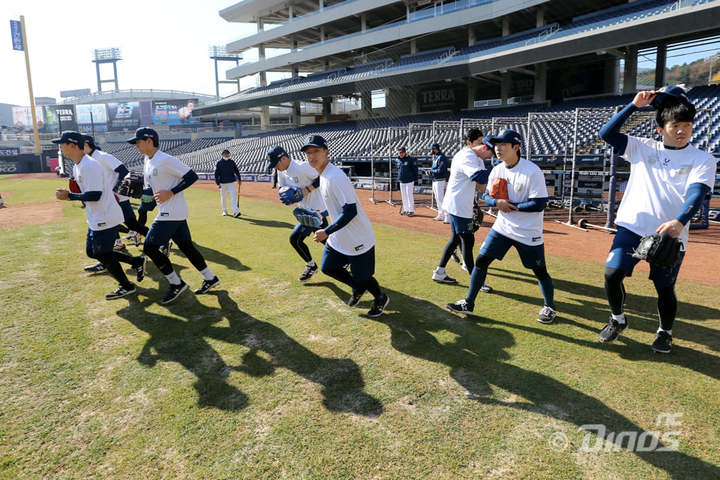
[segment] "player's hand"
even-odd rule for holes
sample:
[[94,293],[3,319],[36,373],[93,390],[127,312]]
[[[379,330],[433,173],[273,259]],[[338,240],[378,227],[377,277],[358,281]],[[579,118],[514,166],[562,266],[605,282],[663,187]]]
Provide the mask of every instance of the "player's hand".
[[173,192],[169,190],[161,190],[153,195],[153,197],[156,201],[158,203],[162,203],[168,200],[174,196]]
[[657,93],[656,91],[642,91],[637,93],[632,102],[636,107],[641,108],[650,105]]
[[59,200],[69,200],[69,191],[64,189],[56,189],[56,198]]
[[656,233],[660,234],[665,233],[669,234],[671,237],[676,238],[680,235],[684,227],[680,221],[675,219],[664,223],[660,225],[656,231]]
[[517,211],[518,210],[517,206],[514,205],[508,201],[504,199],[498,199],[497,202],[496,207],[500,210],[506,213],[513,211]]
[[316,242],[320,243],[324,241],[328,238],[328,234],[324,230],[320,229],[322,230],[317,230],[314,234],[313,240]]

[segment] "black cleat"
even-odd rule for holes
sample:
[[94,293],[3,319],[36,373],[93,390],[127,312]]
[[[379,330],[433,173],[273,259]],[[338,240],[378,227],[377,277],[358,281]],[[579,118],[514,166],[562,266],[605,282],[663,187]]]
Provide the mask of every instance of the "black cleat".
[[620,334],[627,329],[628,325],[627,321],[621,324],[615,320],[610,317],[609,323],[604,327],[600,333],[600,342],[609,343],[617,339]]
[[539,313],[538,318],[537,316],[537,321],[544,324],[549,324],[553,323],[557,315],[557,311],[552,308],[548,306],[543,306]]
[[390,299],[385,293],[381,293],[379,297],[374,300],[370,310],[368,311],[367,315],[372,318],[376,318],[380,316],[389,303]]
[[107,269],[106,268],[101,262],[98,262],[98,263],[84,267],[84,271],[90,273],[98,273],[103,272]]
[[161,253],[167,257],[169,257],[170,250],[172,246],[172,241],[170,240],[167,245],[164,245],[159,248],[159,250]]
[[672,349],[672,335],[664,331],[660,331],[656,334],[656,338],[652,345],[652,351],[659,353],[670,353]]
[[137,282],[141,282],[144,279],[146,271],[147,261],[147,257],[143,255],[143,256],[138,257],[142,260],[141,261],[138,266],[134,267],[134,268],[136,272],[136,278]]
[[234,218],[238,218],[242,215],[241,214],[238,210],[238,212],[234,214]]
[[354,290],[347,302],[348,307],[355,307],[359,302],[365,291],[361,292],[356,292]]
[[110,293],[105,296],[106,300],[112,300],[124,297],[136,293],[136,289],[134,285],[130,286],[132,287],[127,288],[122,286],[118,286],[116,290]]
[[474,306],[470,304],[464,299],[463,299],[453,303],[447,304],[447,308],[452,312],[469,314],[473,312]]
[[196,294],[205,294],[209,290],[219,285],[221,280],[216,276],[211,280],[203,280],[201,287],[193,291]]
[[484,285],[480,288],[480,292],[487,293],[491,293],[493,292],[493,288],[490,286],[486,284],[482,284]]
[[310,265],[306,265],[304,272],[298,277],[299,281],[305,281],[309,279],[317,272],[318,268],[317,264],[315,264],[311,266]]
[[186,289],[187,291],[188,285],[182,280],[181,283],[176,285],[171,284],[169,290],[163,298],[161,302],[163,304],[167,304],[171,303],[177,299]]

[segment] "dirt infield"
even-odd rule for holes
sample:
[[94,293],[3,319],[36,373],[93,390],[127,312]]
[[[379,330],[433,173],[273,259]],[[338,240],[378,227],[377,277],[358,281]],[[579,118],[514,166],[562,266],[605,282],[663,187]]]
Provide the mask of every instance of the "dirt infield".
[[[50,202],[34,203],[14,205],[11,204],[3,208],[0,208],[0,229],[30,225],[44,224],[62,220],[62,204],[56,200]],[[2,197],[5,198],[5,193]]]
[[[553,255],[592,261],[598,264],[604,264],[608,251],[613,239],[612,235],[598,231],[583,231],[546,220],[544,227],[544,233],[546,237],[546,251]],[[720,285],[720,275],[708,275],[708,262],[715,264],[720,256],[720,226],[714,225],[710,229],[693,231],[690,236],[690,244],[679,277],[685,279],[712,285]],[[356,190],[364,208],[373,223],[380,223],[430,233],[446,238],[449,234],[449,225],[431,220],[437,213],[425,207],[416,207],[416,215],[411,218],[399,215],[400,206],[383,203],[373,204],[370,200],[371,192],[366,190]],[[271,189],[270,183],[257,183],[245,182],[241,188],[241,196],[272,201],[277,201],[277,190]],[[486,216],[485,222],[478,232],[476,238],[480,241],[486,236],[492,224],[493,218]],[[217,191],[217,187],[212,181],[198,181],[194,187]],[[647,275],[649,268],[645,262],[641,262],[636,269],[637,275]],[[394,200],[399,202],[400,198],[399,192],[394,192]],[[440,242],[436,254],[439,258],[442,247]],[[242,212],[242,198],[240,208]]]

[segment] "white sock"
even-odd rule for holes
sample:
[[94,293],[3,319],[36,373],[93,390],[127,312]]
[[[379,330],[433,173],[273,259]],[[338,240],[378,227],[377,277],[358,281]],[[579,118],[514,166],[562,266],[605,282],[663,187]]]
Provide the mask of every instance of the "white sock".
[[174,271],[169,274],[165,276],[169,283],[173,285],[177,285],[182,283],[182,281],[175,271]]
[[671,336],[672,336],[672,329],[668,330],[663,330],[662,327],[659,327],[656,333],[660,333],[660,332],[664,331]]
[[306,266],[311,267],[315,267],[316,265],[315,261],[314,260],[310,260],[312,261],[306,262]]
[[626,321],[624,313],[618,314],[620,315],[611,314],[612,318],[619,323],[622,324],[626,323]]
[[206,268],[200,271],[200,272],[205,280],[212,280],[216,277],[215,276],[209,268],[210,267],[206,267]]

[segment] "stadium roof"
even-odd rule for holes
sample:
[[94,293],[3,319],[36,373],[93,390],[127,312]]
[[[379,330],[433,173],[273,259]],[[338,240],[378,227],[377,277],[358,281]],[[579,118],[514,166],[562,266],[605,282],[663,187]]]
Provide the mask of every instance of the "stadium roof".
[[60,103],[65,104],[86,104],[123,101],[158,100],[181,100],[195,98],[202,103],[215,100],[216,96],[195,92],[191,92],[172,90],[145,89],[129,89],[126,90],[94,92],[89,95],[74,97],[63,98]]

